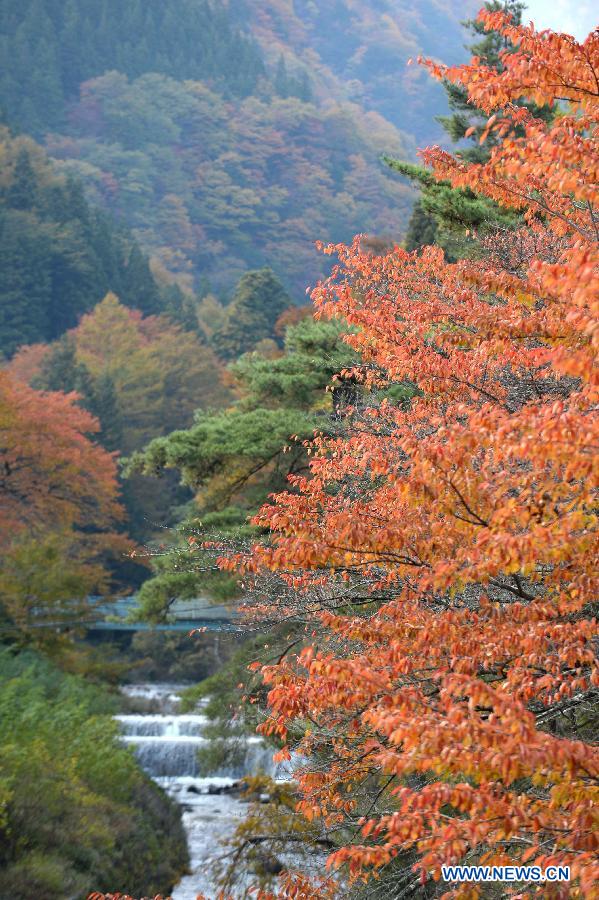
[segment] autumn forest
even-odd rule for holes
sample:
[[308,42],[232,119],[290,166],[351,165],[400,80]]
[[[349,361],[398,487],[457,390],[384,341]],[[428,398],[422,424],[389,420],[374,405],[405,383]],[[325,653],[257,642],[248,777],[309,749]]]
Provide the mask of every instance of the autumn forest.
[[521,0],[364,0],[61,0],[7,0],[0,11],[0,900],[307,900],[431,898],[595,898],[599,881],[599,671],[597,667],[599,241],[599,29],[583,37],[534,26]]

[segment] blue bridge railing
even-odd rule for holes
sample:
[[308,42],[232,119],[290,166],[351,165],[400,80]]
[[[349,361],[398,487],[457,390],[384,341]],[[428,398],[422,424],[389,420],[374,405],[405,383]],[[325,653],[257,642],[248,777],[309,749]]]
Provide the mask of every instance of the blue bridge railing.
[[146,630],[155,631],[188,632],[194,629],[205,629],[211,631],[238,631],[240,627],[236,610],[230,607],[212,604],[205,597],[192,600],[179,600],[171,604],[167,621],[155,624],[151,623],[134,621],[132,616],[137,605],[135,594],[127,597],[120,597],[113,601],[98,604],[94,611],[94,620],[85,626],[90,631],[137,631]]

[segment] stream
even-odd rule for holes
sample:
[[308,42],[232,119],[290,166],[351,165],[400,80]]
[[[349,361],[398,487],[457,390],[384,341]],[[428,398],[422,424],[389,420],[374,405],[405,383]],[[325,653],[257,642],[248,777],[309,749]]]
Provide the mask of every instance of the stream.
[[189,848],[191,874],[184,877],[172,891],[172,900],[196,900],[197,893],[204,893],[207,898],[216,898],[217,890],[209,871],[210,862],[223,851],[220,841],[229,836],[247,812],[247,805],[234,795],[218,792],[244,776],[256,774],[260,770],[275,777],[284,778],[286,773],[272,763],[272,749],[265,747],[260,737],[248,737],[245,743],[245,756],[238,766],[226,768],[204,778],[200,773],[196,751],[208,740],[202,735],[208,719],[201,714],[178,714],[179,685],[156,684],[152,685],[130,685],[123,689],[126,695],[141,701],[159,712],[137,713],[116,716],[123,733],[123,740],[134,747],[137,757],[144,770],[181,805]]

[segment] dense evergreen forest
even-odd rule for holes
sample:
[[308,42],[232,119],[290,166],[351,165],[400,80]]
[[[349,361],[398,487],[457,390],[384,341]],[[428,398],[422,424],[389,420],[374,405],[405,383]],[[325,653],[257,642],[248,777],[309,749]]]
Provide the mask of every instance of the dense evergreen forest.
[[[594,897],[597,703],[595,596],[596,517],[596,143],[599,42],[534,32],[520,0],[488,0],[480,17],[471,0],[5,0],[0,11],[0,894],[15,900],[81,900],[96,891],[167,895],[188,872],[208,871],[217,898],[356,900],[445,896],[445,863],[570,865],[572,883],[547,897]],[[218,857],[212,807],[200,834],[189,813],[210,775],[212,802],[234,810]],[[187,763],[174,803],[170,768],[151,770],[143,748],[169,747]],[[195,616],[204,603],[223,614],[215,628],[169,631],[181,606]],[[165,682],[165,707],[123,691],[141,681]],[[127,622],[106,613],[107,603],[136,594]],[[281,783],[270,751],[296,767],[292,780]],[[507,882],[480,896],[510,896]]]
[[27,137],[13,137],[7,127],[0,128],[0,156],[3,175],[0,190],[0,259],[2,270],[0,286],[0,352],[9,356],[21,345],[58,338],[77,323],[82,314],[89,311],[112,288],[127,305],[149,314],[175,307],[182,299],[177,287],[160,289],[150,272],[148,261],[130,234],[114,225],[107,216],[86,201],[81,183],[60,173],[37,143]]
[[18,128],[40,137],[49,130],[58,129],[66,123],[68,101],[78,96],[82,83],[106,71],[117,70],[131,77],[137,77],[147,72],[156,72],[180,79],[204,81],[228,95],[246,96],[252,93],[264,68],[261,55],[250,39],[231,23],[227,10],[203,0],[186,0],[182,2],[144,3],[134,0],[124,4],[118,0],[30,0],[20,3],[10,1],[4,5],[0,17],[0,53],[5,65],[0,84],[7,119]]

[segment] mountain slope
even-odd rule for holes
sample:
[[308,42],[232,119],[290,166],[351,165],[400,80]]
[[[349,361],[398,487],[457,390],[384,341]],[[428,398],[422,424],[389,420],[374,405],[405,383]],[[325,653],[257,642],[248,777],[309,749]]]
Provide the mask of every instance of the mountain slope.
[[9,122],[39,137],[47,130],[65,126],[66,104],[78,95],[81,83],[114,68],[133,78],[151,70],[177,78],[202,79],[225,94],[246,96],[253,91],[264,69],[261,54],[254,42],[233,25],[226,10],[205,0],[164,0],[146,3],[134,0],[5,0],[0,7],[0,57],[3,61],[0,79],[0,92]]
[[71,134],[48,137],[48,149],[70,171],[85,179],[93,199],[127,221],[139,241],[186,287],[197,287],[201,275],[220,291],[229,291],[245,270],[270,265],[298,300],[325,269],[325,259],[314,249],[314,240],[350,240],[358,230],[387,234],[399,239],[412,204],[412,191],[379,160],[382,149],[400,157],[410,151],[398,131],[377,113],[365,113],[357,104],[332,102],[319,106],[291,97],[251,97],[226,101],[199,82],[181,82],[151,73],[133,81],[113,72],[83,84],[80,101],[71,108]]
[[13,137],[7,128],[0,126],[0,307],[0,358],[11,355],[20,345],[58,338],[110,290],[116,291],[125,303],[146,313],[155,313],[165,308],[180,292],[159,287],[151,275],[147,260],[129,233],[115,227],[108,217],[88,204],[79,183],[65,177],[47,157],[42,148],[28,137]]
[[408,68],[408,60],[421,53],[452,63],[465,59],[464,36],[461,21],[475,14],[482,3],[477,0],[326,0],[230,0],[230,7],[238,22],[246,21],[271,66],[281,52],[290,68],[309,72],[316,93],[323,101],[329,93],[358,101],[364,108],[378,111],[397,127],[412,134],[419,145],[442,138],[442,131],[435,125],[434,116],[446,112],[446,99],[443,89],[416,66]]
[[381,154],[414,159],[416,147],[440,136],[432,121],[434,114],[447,110],[443,90],[406,61],[420,51],[452,60],[462,56],[459,18],[471,12],[472,0],[421,0],[415,5],[406,0],[169,0],[158,3],[118,0],[7,0],[0,14],[0,79],[9,120],[45,137],[46,146],[67,173],[76,173],[85,183],[89,197],[124,221],[154,260],[154,269],[191,292],[209,283],[220,293],[228,294],[244,271],[270,265],[297,301],[328,267],[314,248],[314,241],[348,241],[359,231],[401,241],[413,201],[413,191],[380,162]]

